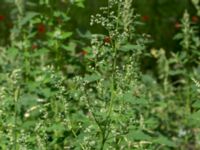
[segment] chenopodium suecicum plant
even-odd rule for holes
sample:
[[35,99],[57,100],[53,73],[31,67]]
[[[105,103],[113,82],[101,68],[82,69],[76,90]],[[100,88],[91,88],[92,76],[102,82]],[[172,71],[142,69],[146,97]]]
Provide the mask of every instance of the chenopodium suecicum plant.
[[140,80],[141,71],[140,70],[140,59],[145,50],[145,44],[148,42],[147,35],[143,35],[137,34],[136,27],[138,24],[137,17],[132,6],[132,0],[108,0],[108,6],[101,8],[103,14],[97,14],[91,18],[91,25],[95,24],[99,24],[107,30],[107,35],[95,34],[92,36],[91,43],[91,48],[88,47],[89,51],[85,58],[88,59],[87,64],[87,75],[75,77],[73,81],[68,81],[71,89],[68,93],[70,100],[67,108],[68,112],[68,127],[73,134],[74,139],[69,139],[71,148],[92,149],[140,149],[153,147],[153,143],[157,146],[173,146],[173,143],[158,132],[154,133],[153,131],[156,127],[156,121],[154,117],[149,115],[149,114],[146,110],[150,108],[150,102],[146,97],[145,92],[145,88]]
[[188,69],[191,68],[191,64],[193,66],[196,64],[198,64],[199,54],[198,50],[200,47],[200,39],[198,35],[199,35],[199,28],[196,24],[192,24],[192,23],[190,20],[190,16],[188,12],[186,11],[185,10],[183,17],[181,21],[181,31],[177,34],[175,35],[174,39],[179,40],[180,40],[180,44],[182,48],[182,49],[179,55],[180,55],[179,58],[182,59],[182,65]]
[[185,112],[191,113],[192,107],[192,103],[197,100],[195,100],[194,95],[195,95],[194,88],[192,88],[191,77],[196,75],[199,69],[199,61],[200,55],[199,51],[200,47],[200,39],[198,35],[199,35],[199,28],[196,24],[192,24],[189,13],[186,10],[181,21],[182,22],[181,26],[181,30],[174,38],[181,41],[180,42],[181,48],[182,48],[180,52],[176,54],[172,53],[172,58],[169,60],[173,68],[171,72],[172,77],[173,75],[177,76],[179,80],[179,84],[185,86],[180,90],[187,91],[182,94],[187,93],[189,96],[186,101],[187,111]]
[[[198,52],[200,47],[199,28],[196,24],[191,22],[189,12],[185,11],[182,18],[180,32],[173,38],[180,41],[181,50],[176,53],[172,53],[172,57],[169,59],[169,63],[172,68],[169,73],[172,79],[175,78],[174,90],[178,96],[176,98],[180,102],[176,102],[177,106],[175,106],[179,108],[179,116],[181,124],[176,124],[181,128],[182,128],[179,132],[179,139],[178,141],[182,144],[178,147],[192,147],[199,150],[198,136],[199,138],[199,127],[197,126],[198,122],[197,116],[200,114],[195,111],[199,108],[195,105],[198,103],[198,96],[195,91],[196,89],[194,85],[191,80],[191,77],[198,76],[199,72],[199,52]],[[181,130],[183,130],[184,134],[181,133]]]

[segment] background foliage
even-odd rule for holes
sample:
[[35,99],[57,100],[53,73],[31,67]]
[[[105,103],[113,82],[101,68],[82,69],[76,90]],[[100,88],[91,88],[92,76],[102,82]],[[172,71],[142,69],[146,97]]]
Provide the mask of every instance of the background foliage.
[[200,53],[199,20],[200,13],[199,0],[148,0],[62,0],[58,1],[50,0],[3,0],[0,6],[0,139],[0,149],[42,149],[86,149],[144,149],[153,150],[166,149],[195,150],[200,149],[200,105],[198,88],[200,87],[199,78],[200,69],[199,64]]

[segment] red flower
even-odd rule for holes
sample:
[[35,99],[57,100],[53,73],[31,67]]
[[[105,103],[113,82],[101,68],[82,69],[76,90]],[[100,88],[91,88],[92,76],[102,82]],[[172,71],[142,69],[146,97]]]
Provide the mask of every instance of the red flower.
[[86,50],[82,50],[81,53],[81,55],[85,56],[85,54],[86,56],[88,52]]
[[110,44],[111,42],[111,38],[108,36],[106,36],[103,41],[105,43],[106,43]]
[[45,33],[46,29],[44,24],[39,24],[37,27],[38,32],[41,33]]
[[31,46],[32,50],[37,49],[39,47],[35,44],[34,44]]
[[0,21],[3,21],[5,18],[5,16],[1,15],[0,16]]
[[177,21],[176,21],[174,26],[175,26],[176,29],[180,29],[181,28],[181,24]]
[[192,16],[192,21],[193,23],[197,23],[199,20],[200,19],[196,16]]
[[145,15],[141,17],[141,20],[145,22],[147,22],[149,20],[149,16]]

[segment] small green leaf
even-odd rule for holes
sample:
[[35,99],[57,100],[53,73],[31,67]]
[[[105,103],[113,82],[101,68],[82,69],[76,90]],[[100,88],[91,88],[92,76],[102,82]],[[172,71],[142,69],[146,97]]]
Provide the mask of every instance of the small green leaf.
[[75,1],[76,5],[77,6],[81,8],[84,8],[84,0],[77,0]]
[[25,17],[20,21],[20,25],[22,26],[29,22],[32,18],[38,15],[38,13],[34,12],[27,12]]
[[72,32],[65,32],[61,34],[61,39],[65,39],[70,37],[72,34]]
[[84,79],[88,82],[93,82],[99,80],[101,77],[100,76],[96,74],[91,74],[93,75],[86,75]]
[[200,101],[198,100],[196,101],[191,105],[195,108],[200,108]]
[[175,143],[167,138],[168,137],[160,136],[154,140],[155,143],[164,145],[172,147],[175,147]]
[[20,98],[18,103],[21,105],[26,106],[32,106],[37,104],[37,98],[39,98],[35,95],[27,94],[25,94],[20,97],[22,98]]
[[119,49],[122,51],[130,51],[137,50],[141,50],[144,48],[140,45],[136,45],[128,44],[123,46]]
[[34,128],[36,123],[38,123],[36,121],[32,120],[28,121],[23,122],[22,126],[24,128],[22,129],[27,129],[27,130],[31,128]]
[[69,51],[75,51],[76,44],[72,42],[71,42],[67,45],[63,45],[61,46],[64,50]]
[[199,126],[200,122],[200,109],[199,111],[192,113],[194,114],[189,115],[190,124],[192,124],[196,126]]
[[7,54],[8,54],[10,59],[14,59],[19,53],[19,50],[18,49],[14,47],[11,47],[6,50],[8,51]]
[[148,104],[148,101],[144,98],[137,97],[133,96],[133,93],[129,92],[125,93],[123,96],[123,100],[132,104],[142,104],[140,105]]
[[129,136],[130,140],[135,140],[133,141],[138,140],[145,140],[149,141],[153,138],[152,137],[140,130],[135,130],[131,131],[128,135],[128,138]]
[[64,131],[65,129],[64,125],[60,124],[61,123],[57,123],[55,124],[54,124],[48,128],[48,131]]
[[179,33],[175,35],[173,39],[176,40],[182,39],[183,38],[183,34],[181,33]]

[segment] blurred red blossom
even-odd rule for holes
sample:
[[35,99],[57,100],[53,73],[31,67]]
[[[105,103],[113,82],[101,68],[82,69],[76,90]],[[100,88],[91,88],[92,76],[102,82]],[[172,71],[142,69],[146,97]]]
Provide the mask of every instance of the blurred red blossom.
[[6,18],[5,17],[4,15],[0,15],[0,21],[2,21]]
[[141,15],[141,20],[145,22],[147,22],[149,20],[149,16],[147,15],[143,15],[142,17]]
[[193,23],[197,23],[199,20],[200,19],[196,16],[192,16],[192,21]]
[[37,31],[40,33],[45,33],[46,29],[45,25],[41,23],[41,25],[40,23],[37,27]]

